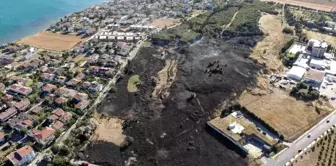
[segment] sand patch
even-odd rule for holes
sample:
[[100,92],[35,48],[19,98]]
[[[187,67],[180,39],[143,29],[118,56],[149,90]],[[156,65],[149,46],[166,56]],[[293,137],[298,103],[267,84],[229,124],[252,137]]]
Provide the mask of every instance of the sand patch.
[[168,90],[175,79],[177,71],[177,61],[175,60],[167,60],[165,66],[158,74],[157,80],[156,83],[157,83],[155,88],[153,92],[152,91],[152,96],[155,98],[160,96],[163,98],[165,98],[169,96],[169,92],[166,90]]
[[324,34],[321,33],[308,30],[306,30],[302,31],[306,34],[308,39],[320,39],[325,41],[329,44],[334,45],[332,46],[336,47],[336,37],[330,35]]
[[110,142],[116,145],[120,146],[124,141],[126,137],[123,133],[123,129],[122,124],[123,124],[123,120],[116,118],[104,118],[99,120],[97,127],[93,135],[91,136],[90,141],[103,141]]
[[53,51],[63,51],[71,49],[85,39],[83,39],[79,36],[73,35],[63,35],[58,33],[54,33],[45,31],[24,38],[18,41],[18,43],[29,45],[35,47]]

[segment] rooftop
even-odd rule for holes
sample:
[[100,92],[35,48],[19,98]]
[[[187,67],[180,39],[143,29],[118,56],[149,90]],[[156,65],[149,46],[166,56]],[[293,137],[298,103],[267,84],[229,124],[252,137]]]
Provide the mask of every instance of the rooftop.
[[308,71],[305,76],[305,78],[308,78],[313,80],[320,81],[322,82],[324,77],[325,73],[321,71],[313,69],[312,69],[308,70]]

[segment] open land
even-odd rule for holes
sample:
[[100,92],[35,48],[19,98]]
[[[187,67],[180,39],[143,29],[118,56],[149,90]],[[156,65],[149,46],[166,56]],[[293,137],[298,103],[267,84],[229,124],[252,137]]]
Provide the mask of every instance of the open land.
[[[98,112],[125,119],[124,130],[126,135],[134,138],[134,143],[121,153],[125,161],[130,157],[136,157],[138,165],[216,165],[220,163],[227,165],[247,165],[247,158],[230,152],[237,149],[233,145],[222,139],[218,140],[214,136],[211,131],[207,130],[206,123],[212,116],[217,105],[213,103],[221,103],[226,100],[230,101],[235,93],[240,94],[246,86],[251,86],[255,84],[254,74],[260,67],[248,59],[250,52],[250,46],[246,45],[241,41],[254,41],[259,38],[235,38],[224,42],[217,40],[215,41],[204,39],[190,48],[183,48],[176,53],[168,54],[169,60],[175,57],[177,61],[177,69],[176,76],[172,84],[168,90],[170,94],[165,98],[156,98],[151,95],[157,85],[161,87],[160,83],[155,83],[155,78],[166,66],[163,60],[153,56],[161,54],[154,48],[144,48],[132,62],[129,70],[132,74],[126,75],[116,86],[117,91],[109,95],[100,108],[98,108]],[[128,93],[127,88],[128,78],[137,73],[143,82],[139,87],[136,94]],[[222,70],[222,74],[217,73],[207,70],[207,67],[210,63],[218,61],[218,65]],[[100,153],[103,156],[109,149],[102,148]],[[109,163],[113,165],[113,159]]]
[[276,130],[281,134],[283,134],[286,140],[293,141],[329,113],[329,110],[325,109],[321,109],[319,113],[316,111],[314,106],[295,99],[296,98],[291,97],[285,92],[279,89],[272,89],[269,93],[259,94],[254,94],[250,92],[245,92],[240,98],[240,104],[246,107],[249,111],[253,113],[262,119]]
[[308,30],[304,30],[304,32],[307,36],[307,38],[312,39],[322,39],[328,43],[329,43],[333,46],[335,47],[336,45],[336,38],[333,36],[325,34],[321,34],[323,33]]
[[84,40],[80,36],[72,35],[64,35],[57,33],[55,33],[44,31],[31,36],[26,37],[18,41],[18,43],[29,45],[35,47],[53,51],[63,51],[68,50],[72,48]]
[[169,18],[162,18],[158,19],[153,20],[152,24],[151,22],[151,26],[153,26],[159,28],[169,27],[174,25],[180,22],[180,20],[179,19]]
[[331,12],[329,11],[334,11],[335,9],[336,2],[324,0],[260,0],[263,1],[271,1],[277,3],[285,4],[289,4],[299,6],[301,6],[313,9],[324,11],[326,11]]
[[278,57],[279,51],[286,41],[290,39],[290,37],[282,32],[282,31],[285,26],[282,25],[279,16],[267,14],[266,14],[261,17],[259,24],[263,32],[266,34],[262,41],[258,42],[257,46],[253,49],[252,58],[256,60],[260,63],[263,64],[272,71],[277,71],[283,67],[281,60]]

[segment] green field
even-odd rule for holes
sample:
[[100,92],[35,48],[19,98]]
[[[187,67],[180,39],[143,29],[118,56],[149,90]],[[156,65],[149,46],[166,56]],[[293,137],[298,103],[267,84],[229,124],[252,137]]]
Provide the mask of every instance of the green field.
[[131,77],[130,78],[128,82],[127,88],[128,92],[132,92],[131,93],[137,92],[137,87],[140,83],[141,85],[141,79],[140,81],[139,75],[134,75]]

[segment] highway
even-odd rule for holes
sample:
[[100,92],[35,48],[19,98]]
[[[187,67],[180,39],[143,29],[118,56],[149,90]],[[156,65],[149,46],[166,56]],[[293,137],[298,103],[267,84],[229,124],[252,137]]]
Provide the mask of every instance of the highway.
[[[317,124],[305,133],[292,143],[291,142],[290,146],[278,154],[277,155],[276,157],[267,159],[267,163],[264,165],[269,166],[280,166],[284,165],[288,162],[295,156],[299,154],[299,151],[302,151],[307,147],[315,140],[334,125],[336,124],[336,113],[332,111],[332,113],[322,120]],[[308,135],[310,135],[310,138],[308,138]]]

